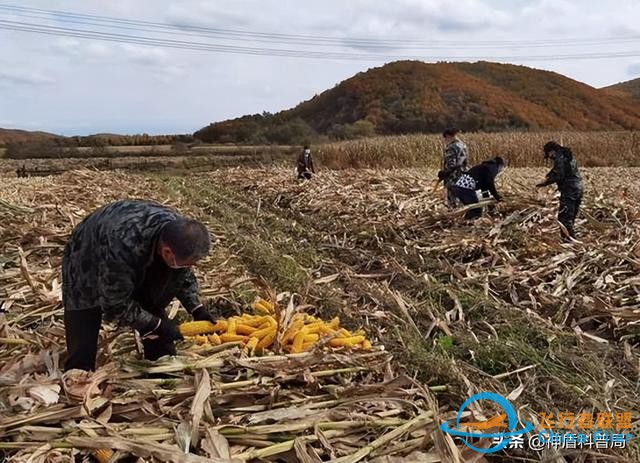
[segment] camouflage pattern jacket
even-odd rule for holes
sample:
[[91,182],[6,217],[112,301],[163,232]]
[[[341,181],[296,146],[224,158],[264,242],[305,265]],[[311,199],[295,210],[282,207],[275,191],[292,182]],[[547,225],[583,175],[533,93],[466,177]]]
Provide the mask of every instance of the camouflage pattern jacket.
[[298,173],[303,173],[309,171],[315,173],[311,152],[304,150],[299,156],[297,160],[297,169]]
[[467,171],[468,161],[468,153],[466,144],[460,140],[457,139],[447,145],[444,153],[442,170],[445,176],[445,181],[448,185],[454,182],[461,176],[463,172]]
[[583,191],[582,180],[577,165],[576,161],[570,150],[565,149],[557,153],[555,158],[553,167],[546,177],[545,181],[539,185],[544,186],[556,183],[561,195],[572,197],[577,197],[582,195]]
[[[101,309],[105,320],[132,327],[144,333],[156,328],[159,318],[153,314],[148,302],[154,298],[154,291],[176,297],[190,313],[198,304],[198,283],[191,269],[171,269],[162,262],[156,252],[159,233],[165,224],[179,217],[174,211],[154,202],[131,200],[122,200],[104,206],[87,216],[74,230],[65,248],[62,265],[63,291],[63,303],[66,311]],[[158,280],[163,288],[141,288],[149,269],[153,272],[152,284]],[[156,280],[158,267],[162,269],[162,276]]]

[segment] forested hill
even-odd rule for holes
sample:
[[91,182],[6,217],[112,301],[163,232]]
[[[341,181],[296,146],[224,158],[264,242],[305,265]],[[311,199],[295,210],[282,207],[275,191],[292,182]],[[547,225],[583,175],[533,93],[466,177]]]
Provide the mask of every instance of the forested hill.
[[494,131],[518,129],[572,129],[577,130],[640,129],[640,102],[632,100],[628,95],[598,89],[556,73],[515,65],[485,62],[469,63],[426,63],[418,61],[400,61],[357,74],[294,108],[274,114],[260,114],[214,123],[197,131],[193,136],[206,142],[261,143],[291,143],[323,136],[338,139],[353,138],[378,134],[429,133],[438,132],[448,126],[456,126],[466,131]]

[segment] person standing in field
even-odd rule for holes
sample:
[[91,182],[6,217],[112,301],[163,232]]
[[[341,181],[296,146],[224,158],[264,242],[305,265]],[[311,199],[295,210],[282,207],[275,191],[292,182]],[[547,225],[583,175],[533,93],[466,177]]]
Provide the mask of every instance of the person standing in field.
[[462,174],[467,171],[468,159],[468,150],[466,144],[457,137],[458,130],[454,128],[449,128],[443,131],[445,146],[442,167],[438,174],[438,179],[444,182],[447,192],[447,199],[449,207],[454,208],[458,205],[458,201],[453,190],[453,187]]
[[90,371],[95,369],[99,330],[103,320],[134,328],[142,337],[145,358],[151,360],[176,353],[174,342],[183,338],[176,325],[167,316],[164,309],[174,298],[178,299],[195,320],[216,320],[199,302],[197,281],[191,267],[208,254],[211,244],[209,232],[202,223],[183,217],[174,211],[158,203],[133,200],[122,200],[104,206],[87,216],[74,230],[65,248],[62,263],[62,286],[67,354],[65,370],[78,369]]
[[[474,204],[480,202],[476,191],[488,191],[498,203],[503,198],[497,191],[495,185],[495,178],[507,168],[505,162],[501,156],[497,156],[493,159],[484,161],[480,164],[473,167],[467,172],[463,173],[452,187],[452,190],[457,199],[464,205]],[[468,210],[465,215],[465,220],[474,220],[482,216],[482,207]]]
[[311,151],[308,145],[305,145],[303,150],[299,156],[297,160],[297,169],[298,179],[309,180],[315,172]]
[[536,187],[540,188],[555,183],[560,193],[560,197],[558,215],[558,220],[561,224],[561,236],[564,241],[568,241],[576,237],[574,227],[574,223],[576,218],[582,201],[583,193],[583,188],[581,176],[578,169],[577,163],[570,148],[562,146],[554,141],[549,141],[543,146],[544,156],[544,160],[552,159],[554,165],[544,181],[537,184]]

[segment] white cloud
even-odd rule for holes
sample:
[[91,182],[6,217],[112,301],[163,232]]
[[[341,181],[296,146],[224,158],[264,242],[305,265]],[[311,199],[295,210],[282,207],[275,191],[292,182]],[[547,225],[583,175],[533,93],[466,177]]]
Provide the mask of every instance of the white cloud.
[[[96,131],[160,132],[193,131],[214,120],[288,108],[367,68],[381,64],[387,59],[374,57],[370,61],[285,58],[195,51],[40,35],[0,30],[0,99],[4,116],[16,126],[27,126],[37,118],[47,128],[68,133]],[[175,31],[171,34],[130,30],[119,33],[256,48],[280,48],[349,53],[445,57],[453,60],[461,56],[477,57],[574,54],[633,50],[634,43],[617,42],[604,44],[540,46],[543,41],[627,36],[640,34],[640,3],[623,0],[604,2],[581,0],[399,0],[378,3],[370,0],[255,0],[137,0],[86,1],[30,0],[28,6],[173,24],[193,24],[217,29],[344,38],[336,41],[325,41],[323,46],[295,43],[274,43],[272,35],[250,38],[223,32],[199,38]],[[612,59],[527,61],[519,58],[512,61],[555,71],[598,87],[635,77],[640,73],[639,57]],[[530,48],[512,48],[503,41],[526,43]],[[493,48],[479,48],[477,43],[493,41]],[[352,39],[364,37],[372,40],[355,44]],[[399,39],[395,47],[389,47],[389,39]],[[13,14],[13,21],[25,20]],[[0,19],[8,18],[0,9]]]
[[0,70],[0,84],[10,84],[22,86],[40,86],[53,83],[53,79],[47,76],[41,71],[26,69],[12,69],[8,66],[3,66]]

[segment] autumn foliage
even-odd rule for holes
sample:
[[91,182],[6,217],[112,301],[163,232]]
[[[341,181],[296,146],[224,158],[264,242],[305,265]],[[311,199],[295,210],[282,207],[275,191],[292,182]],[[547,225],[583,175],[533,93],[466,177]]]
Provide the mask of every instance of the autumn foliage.
[[486,62],[468,63],[440,63],[432,64],[416,61],[400,61],[362,72],[292,109],[275,114],[254,115],[211,124],[193,135],[206,142],[249,142],[296,143],[302,138],[327,137],[333,139],[350,139],[370,136],[418,133],[436,133],[448,126],[455,126],[467,131],[550,130],[605,130],[640,129],[640,104],[621,94],[615,94],[594,88],[556,73],[521,66]]

